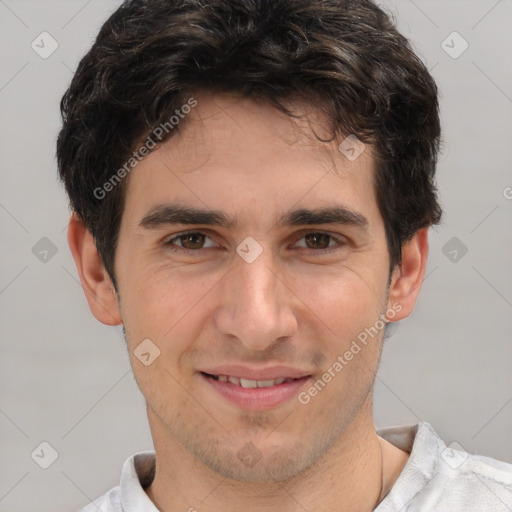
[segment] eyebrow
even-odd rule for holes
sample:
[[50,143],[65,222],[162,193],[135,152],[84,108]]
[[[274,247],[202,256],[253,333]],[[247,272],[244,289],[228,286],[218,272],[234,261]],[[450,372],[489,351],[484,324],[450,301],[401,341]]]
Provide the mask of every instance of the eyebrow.
[[[238,220],[222,211],[197,208],[178,204],[167,204],[154,207],[139,221],[139,226],[146,229],[156,229],[164,226],[177,224],[190,225],[209,225],[223,227],[234,231],[239,225]],[[320,208],[310,209],[303,208],[290,210],[282,215],[276,223],[277,227],[324,224],[336,224],[354,227],[367,233],[369,224],[368,220],[362,213],[341,205],[335,205]]]

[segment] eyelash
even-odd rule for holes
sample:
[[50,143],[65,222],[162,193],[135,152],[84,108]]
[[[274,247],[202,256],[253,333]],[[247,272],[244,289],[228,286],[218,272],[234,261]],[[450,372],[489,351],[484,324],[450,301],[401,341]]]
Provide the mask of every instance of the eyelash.
[[[338,244],[335,246],[323,249],[315,249],[301,248],[320,256],[330,254],[340,250],[346,243],[340,238],[326,232],[320,231],[310,231],[303,234],[297,241],[302,240],[305,236],[313,234],[320,234],[328,236]],[[183,248],[178,246],[174,246],[173,241],[187,235],[194,234],[200,234],[211,239],[211,238],[207,233],[200,231],[186,231],[173,236],[164,243],[165,247],[173,252],[178,252],[186,254],[197,253],[210,248],[205,248],[193,250]]]

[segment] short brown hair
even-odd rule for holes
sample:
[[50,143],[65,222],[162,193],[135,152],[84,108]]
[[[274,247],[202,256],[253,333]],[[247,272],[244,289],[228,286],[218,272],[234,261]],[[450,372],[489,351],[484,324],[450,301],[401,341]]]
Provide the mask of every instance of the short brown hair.
[[[374,182],[379,209],[384,221],[390,258],[390,272],[401,260],[401,247],[420,228],[439,223],[443,211],[438,203],[434,178],[440,143],[440,128],[437,85],[407,39],[399,33],[389,15],[368,0],[126,0],[104,23],[92,47],[82,59],[61,104],[63,123],[57,142],[58,167],[73,209],[92,234],[105,267],[115,285],[114,259],[124,202],[125,184],[123,180],[100,200],[95,193],[131,156],[136,142],[148,136],[155,127],[164,123],[191,97],[191,91],[230,92],[265,101],[292,116],[284,103],[291,98],[301,99],[322,110],[330,121],[333,136],[350,133],[373,147],[377,165]],[[162,138],[162,142],[176,131],[169,130]]]

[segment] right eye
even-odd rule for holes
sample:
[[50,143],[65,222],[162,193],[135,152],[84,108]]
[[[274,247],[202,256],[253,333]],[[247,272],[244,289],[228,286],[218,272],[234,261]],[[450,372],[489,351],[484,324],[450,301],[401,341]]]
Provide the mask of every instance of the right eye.
[[[209,236],[202,232],[196,231],[188,231],[176,235],[166,241],[164,245],[172,251],[190,253],[202,250],[204,245],[205,239],[211,239]],[[218,247],[212,240],[213,245],[207,248]],[[180,246],[174,243],[179,239]]]

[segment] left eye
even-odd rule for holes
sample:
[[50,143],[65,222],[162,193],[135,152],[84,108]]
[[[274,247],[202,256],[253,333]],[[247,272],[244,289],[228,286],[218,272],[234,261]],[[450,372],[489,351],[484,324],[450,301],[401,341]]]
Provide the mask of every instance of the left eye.
[[[308,233],[303,236],[300,240],[304,239],[306,242],[306,247],[313,250],[324,250],[332,246],[329,245],[329,240],[334,241],[332,240],[339,241],[338,239],[329,234],[321,232],[316,232],[312,233]],[[309,247],[309,244],[318,244],[322,247]]]
[[[206,233],[199,232],[186,232],[173,237],[165,243],[171,250],[181,252],[196,252],[201,249],[217,247],[217,246]],[[333,252],[332,248],[337,251],[339,246],[343,245],[342,240],[330,234],[322,232],[310,232],[303,235],[299,240],[305,240],[305,245],[300,246],[315,252],[321,252],[326,253]],[[205,248],[204,245],[206,239],[211,240],[211,245]],[[179,241],[180,245],[176,245],[174,241]]]

